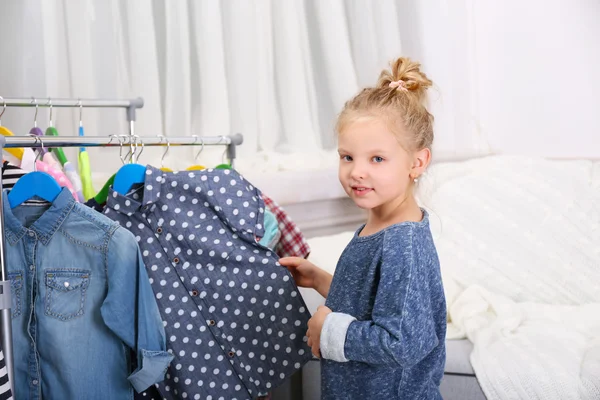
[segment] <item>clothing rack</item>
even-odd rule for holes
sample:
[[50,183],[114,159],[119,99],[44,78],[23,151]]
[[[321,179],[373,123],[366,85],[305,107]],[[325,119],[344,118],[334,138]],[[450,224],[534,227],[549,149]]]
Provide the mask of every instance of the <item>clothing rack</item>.
[[[137,148],[141,146],[181,146],[226,145],[228,157],[232,166],[236,155],[236,146],[243,143],[243,135],[238,133],[230,136],[190,137],[165,137],[161,136],[149,137],[140,137],[136,135],[115,135],[104,137],[78,136],[68,136],[58,137],[46,136],[42,137],[14,136],[5,137],[0,135],[0,152],[5,148],[20,148],[65,147],[121,147],[125,145]],[[4,220],[2,198],[0,197],[0,326],[0,332],[6,365],[14,395],[14,381],[12,335],[12,324],[10,310],[12,303],[10,282],[6,267],[6,262]],[[114,107],[116,102],[93,100],[90,107]],[[16,99],[6,99],[6,105],[15,103]],[[2,191],[2,182],[0,178],[0,194]],[[52,100],[53,106],[56,106],[56,100]],[[26,106],[32,106],[29,102]],[[106,103],[112,105],[101,105]],[[72,102],[70,107],[74,107]]]

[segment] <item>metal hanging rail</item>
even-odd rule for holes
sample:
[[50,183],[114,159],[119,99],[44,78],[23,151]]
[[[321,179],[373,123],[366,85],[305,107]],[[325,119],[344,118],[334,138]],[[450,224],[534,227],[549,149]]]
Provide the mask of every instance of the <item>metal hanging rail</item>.
[[152,136],[147,136],[141,137],[136,135],[132,136],[128,135],[96,136],[56,136],[58,137],[50,136],[37,137],[25,136],[14,136],[0,137],[0,147],[10,148],[29,147],[77,147],[81,146],[88,147],[119,147],[124,145],[163,146],[226,145],[240,145],[243,141],[243,135],[239,133],[228,136],[208,136],[204,137],[200,136],[178,137]]
[[0,137],[0,147],[11,148],[34,147],[77,147],[81,146],[88,147],[121,147],[125,145],[130,146],[133,154],[133,147],[138,146],[168,146],[221,145],[227,145],[227,156],[232,166],[236,157],[236,146],[243,144],[243,135],[237,132],[236,134],[227,136],[205,136],[173,137],[157,136],[141,137],[137,135],[116,135],[95,137],[91,136],[75,137],[55,137],[47,136],[41,137],[18,136]]
[[36,107],[36,102],[38,107],[48,107],[51,105],[54,107],[77,107],[114,108],[127,108],[131,107],[138,108],[142,108],[144,104],[144,100],[142,98],[128,99],[104,99],[62,98],[45,98],[30,97],[26,98],[0,98],[0,103],[7,106],[28,107]]
[[34,97],[26,98],[6,98],[0,97],[0,103],[4,108],[9,107],[58,107],[77,108],[81,107],[86,108],[127,108],[127,119],[129,123],[129,134],[134,136],[135,132],[136,109],[144,107],[144,101],[142,98],[128,99],[102,99],[58,98],[38,98]]

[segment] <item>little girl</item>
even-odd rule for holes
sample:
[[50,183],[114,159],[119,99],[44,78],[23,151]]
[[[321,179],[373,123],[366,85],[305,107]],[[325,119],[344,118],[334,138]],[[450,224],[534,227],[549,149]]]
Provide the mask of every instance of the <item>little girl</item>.
[[366,224],[360,227],[340,257],[333,277],[310,262],[300,258],[281,258],[280,263],[291,271],[298,286],[313,288],[326,298],[326,306],[320,306],[308,324],[308,343],[314,355],[322,359],[322,399],[442,399],[438,388],[443,375],[445,359],[446,307],[438,257],[430,230],[428,213],[419,207],[414,197],[415,185],[430,163],[433,137],[433,117],[425,108],[426,90],[433,84],[420,69],[420,65],[406,58],[399,58],[392,65],[391,71],[383,70],[375,88],[366,88],[345,104],[337,123],[340,162],[339,167],[339,181],[358,207],[369,210]]

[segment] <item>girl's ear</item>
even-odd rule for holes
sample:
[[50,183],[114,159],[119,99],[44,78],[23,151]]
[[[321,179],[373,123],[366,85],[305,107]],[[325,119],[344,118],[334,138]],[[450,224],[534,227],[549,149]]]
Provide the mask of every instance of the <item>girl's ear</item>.
[[411,168],[411,172],[410,175],[411,179],[415,179],[420,177],[425,171],[429,164],[431,160],[431,151],[428,147],[413,153],[413,164]]

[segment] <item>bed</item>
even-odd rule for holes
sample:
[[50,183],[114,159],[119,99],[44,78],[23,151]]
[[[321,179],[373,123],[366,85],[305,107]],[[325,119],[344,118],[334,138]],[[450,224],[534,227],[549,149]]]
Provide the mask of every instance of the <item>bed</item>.
[[[444,162],[433,165],[419,183],[418,202],[430,212],[432,230],[440,258],[448,307],[447,363],[441,388],[444,399],[551,399],[600,399],[600,162],[591,160],[551,160],[514,156],[492,156],[457,162]],[[309,258],[318,265],[333,272],[339,255],[364,216],[342,193],[333,170],[326,173],[294,174],[293,187],[324,189],[312,191],[313,197],[297,201],[293,190],[281,178],[274,187],[266,176],[260,184],[250,179],[264,190],[279,191],[283,202],[275,195],[308,237],[312,252]],[[313,360],[291,384],[274,392],[273,400],[295,399],[316,400],[320,398],[319,362]],[[301,290],[310,311],[314,311],[325,300],[313,291]]]

